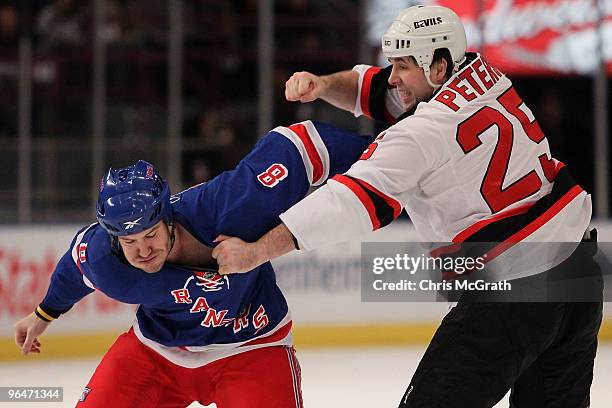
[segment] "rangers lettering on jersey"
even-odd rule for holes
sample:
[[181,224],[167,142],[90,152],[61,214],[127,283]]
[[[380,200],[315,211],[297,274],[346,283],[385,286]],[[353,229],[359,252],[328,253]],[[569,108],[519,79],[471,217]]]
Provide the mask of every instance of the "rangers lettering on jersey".
[[253,317],[253,324],[255,328],[259,331],[268,325],[269,321],[269,319],[266,313],[265,309],[263,305],[260,305],[260,306],[255,313]]
[[249,305],[243,312],[239,314],[234,321],[233,328],[234,333],[238,332],[244,328],[248,327],[248,316],[250,312],[251,305]]
[[212,308],[208,309],[205,317],[201,324],[202,326],[207,327],[219,327],[224,326],[232,321],[232,319],[224,319],[228,312],[228,310],[224,310],[218,311]]
[[190,308],[190,313],[197,313],[210,309],[210,307],[207,301],[204,297],[198,297],[191,309]]
[[179,289],[171,291],[171,293],[174,298],[175,303],[186,303],[190,304],[193,302],[190,298],[189,290],[185,288],[181,288],[183,289]]

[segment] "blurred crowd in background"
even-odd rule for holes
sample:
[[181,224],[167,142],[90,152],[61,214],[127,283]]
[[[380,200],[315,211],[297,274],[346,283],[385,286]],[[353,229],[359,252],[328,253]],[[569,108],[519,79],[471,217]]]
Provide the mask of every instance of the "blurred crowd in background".
[[[18,55],[20,38],[31,38],[33,46],[33,95],[32,132],[34,143],[45,144],[58,151],[53,160],[47,158],[48,148],[34,158],[34,189],[38,173],[54,181],[41,181],[34,199],[45,203],[48,215],[41,220],[53,220],[62,206],[89,207],[88,196],[78,193],[90,182],[86,176],[81,184],[73,182],[75,174],[88,172],[75,158],[86,152],[87,146],[76,148],[73,140],[89,140],[91,129],[93,0],[16,0],[0,2],[0,143],[8,147],[1,151],[0,194],[4,201],[15,188],[16,155],[10,147],[18,133]],[[260,136],[257,131],[257,79],[258,0],[183,0],[184,57],[183,62],[183,185],[187,186],[207,180],[222,171],[236,165]],[[142,155],[142,146],[159,144],[161,153],[167,133],[168,67],[168,0],[105,0],[106,15],[103,32],[107,45],[107,108],[106,137],[109,141],[109,160],[124,164],[135,155]],[[312,118],[329,122],[347,129],[357,130],[357,123],[350,113],[341,113],[321,102],[310,104],[289,103],[284,100],[284,83],[294,71],[305,70],[321,74],[350,68],[358,62],[373,63],[379,44],[368,44],[370,61],[358,61],[361,45],[359,0],[276,0],[274,13],[274,125],[281,125]],[[553,155],[568,164],[587,189],[592,188],[592,78],[572,76],[562,77],[512,78],[521,94],[534,111],[550,141]],[[55,194],[58,185],[66,186],[61,194]],[[0,217],[0,221],[11,221],[8,216]],[[130,150],[130,158],[121,156]],[[113,140],[119,146],[113,151]]]

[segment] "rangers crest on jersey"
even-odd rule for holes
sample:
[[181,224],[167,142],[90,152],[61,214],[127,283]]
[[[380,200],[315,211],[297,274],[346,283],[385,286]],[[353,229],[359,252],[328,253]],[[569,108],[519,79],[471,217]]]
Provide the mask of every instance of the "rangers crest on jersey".
[[183,288],[170,291],[174,299],[175,303],[184,303],[191,304],[193,301],[188,287],[191,281],[195,281],[195,284],[205,292],[212,292],[224,289],[229,289],[229,278],[226,276],[213,271],[195,271],[186,281]]
[[225,275],[220,275],[219,273],[211,271],[196,271],[194,273],[196,280],[196,284],[205,292],[216,291],[224,289],[229,289],[229,278]]

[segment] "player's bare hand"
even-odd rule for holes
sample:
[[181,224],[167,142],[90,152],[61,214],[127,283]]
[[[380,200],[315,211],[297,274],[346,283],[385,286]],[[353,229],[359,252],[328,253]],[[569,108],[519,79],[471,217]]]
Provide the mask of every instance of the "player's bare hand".
[[46,329],[49,326],[50,322],[46,322],[37,317],[33,312],[31,314],[22,319],[15,324],[15,341],[17,346],[21,349],[22,355],[26,355],[30,353],[40,353],[41,345],[38,338]]
[[217,261],[219,268],[219,273],[223,275],[234,273],[242,273],[247,272],[255,268],[261,264],[256,255],[255,244],[246,242],[237,237],[230,237],[223,235],[219,235],[215,240],[218,244],[213,250],[212,255]]
[[320,97],[324,90],[324,83],[323,78],[305,71],[295,73],[286,81],[285,88],[285,96],[288,101],[299,101],[303,103],[314,101]]

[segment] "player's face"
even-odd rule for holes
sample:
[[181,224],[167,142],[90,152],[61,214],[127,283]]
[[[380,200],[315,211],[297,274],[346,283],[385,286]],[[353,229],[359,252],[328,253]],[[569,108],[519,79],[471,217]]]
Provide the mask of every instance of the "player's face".
[[389,58],[389,61],[392,65],[392,71],[388,81],[390,85],[396,87],[399,92],[400,97],[405,109],[408,110],[414,107],[419,102],[426,99],[431,96],[434,90],[427,82],[424,71],[421,67],[419,67],[414,59],[407,57]]
[[119,242],[126,258],[131,265],[148,273],[154,273],[159,271],[166,260],[170,250],[170,235],[165,222],[161,221],[154,226],[137,234],[135,234],[119,237]]

